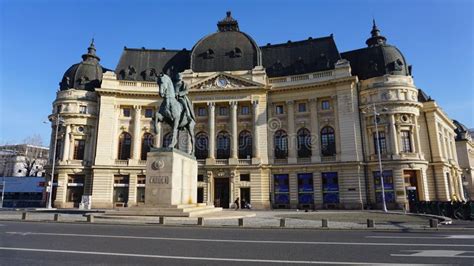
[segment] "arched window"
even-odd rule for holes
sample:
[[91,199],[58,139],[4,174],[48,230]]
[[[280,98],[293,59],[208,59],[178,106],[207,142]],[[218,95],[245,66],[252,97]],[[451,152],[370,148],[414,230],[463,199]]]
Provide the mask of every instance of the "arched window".
[[326,126],[321,131],[321,152],[323,156],[332,156],[336,154],[335,137],[334,129],[332,127]]
[[230,138],[229,134],[225,131],[221,131],[217,136],[217,159],[228,159],[230,156]]
[[130,134],[126,132],[123,132],[119,137],[118,157],[119,160],[126,160],[130,159],[131,155],[131,148],[132,138]]
[[170,132],[168,133],[163,136],[162,147],[167,147],[171,144],[172,140],[172,133]]
[[288,140],[287,133],[283,130],[278,130],[274,135],[275,154],[275,158],[279,159],[283,159],[287,158],[288,154]]
[[196,136],[195,141],[195,155],[197,159],[206,159],[208,156],[208,139],[207,134],[203,132],[199,132]]
[[239,144],[238,153],[239,151],[238,157],[241,159],[250,159],[252,156],[252,136],[250,132],[246,130],[244,130],[240,132],[239,137]]
[[309,130],[305,128],[301,128],[297,133],[297,137],[298,157],[301,158],[306,158],[311,157],[312,153],[311,152],[311,135]]
[[141,160],[146,160],[147,156],[147,154],[150,150],[150,149],[153,145],[154,136],[150,133],[145,133],[142,138],[141,153]]

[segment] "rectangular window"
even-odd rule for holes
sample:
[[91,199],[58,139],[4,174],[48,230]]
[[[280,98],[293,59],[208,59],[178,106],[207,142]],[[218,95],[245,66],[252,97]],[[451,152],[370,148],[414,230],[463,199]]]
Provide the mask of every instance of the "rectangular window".
[[219,115],[222,116],[228,116],[228,108],[226,107],[221,107],[223,106],[219,107]]
[[373,138],[375,154],[378,154],[378,147],[380,147],[380,153],[382,154],[386,154],[386,141],[385,132],[379,132],[379,142],[377,146],[377,134],[375,133],[373,134]]
[[60,113],[62,110],[62,105],[57,105],[56,108],[56,113]]
[[149,108],[145,109],[145,117],[148,118],[152,118],[153,114],[153,110],[152,108]]
[[204,203],[204,188],[202,187],[198,187],[197,190],[197,203]]
[[241,109],[241,115],[248,115],[250,114],[250,110],[249,106],[242,106]]
[[410,131],[406,130],[402,130],[404,131],[401,131],[402,149],[403,152],[412,152],[411,136]]
[[131,115],[131,109],[129,108],[125,108],[121,109],[123,110],[123,116],[126,117],[130,117]]
[[301,112],[305,112],[307,111],[306,107],[306,103],[299,103],[298,106],[298,111]]
[[129,187],[129,176],[127,175],[115,175],[114,178],[113,200],[114,203],[127,203],[128,201]]
[[204,107],[199,107],[198,110],[198,116],[206,116],[207,114],[207,109]]
[[80,105],[79,108],[79,113],[82,114],[87,114],[87,106],[83,105]]
[[240,174],[240,181],[248,181],[249,183],[250,179],[250,174]]
[[[389,203],[395,202],[395,197],[393,179],[393,175],[391,170],[384,170],[383,173],[384,190],[385,194],[385,200],[388,204]],[[380,175],[380,171],[375,171],[373,172],[374,178],[374,182],[375,192],[376,202],[378,203],[382,203],[382,189]]]
[[311,173],[302,173],[297,175],[298,181],[298,200],[299,204],[313,204],[313,174]]
[[275,204],[289,204],[290,201],[289,196],[289,175],[287,174],[275,174],[274,177],[274,192],[275,196],[274,200]]
[[276,105],[275,113],[279,115],[280,114],[284,114],[284,109],[283,105]]
[[81,201],[84,189],[84,184],[85,176],[83,175],[68,175],[66,196],[67,200],[67,202],[72,202],[76,204],[80,203]]
[[202,174],[198,174],[197,179],[198,182],[204,182],[204,175]]
[[140,185],[145,185],[146,183],[146,176],[144,175],[137,175],[137,184]]
[[339,193],[338,176],[337,172],[323,172],[322,175],[323,197],[323,203],[339,203]]
[[84,158],[85,144],[85,140],[75,140],[74,143],[74,152],[73,159],[76,160],[83,160]]
[[321,101],[321,109],[324,110],[329,110],[330,108],[330,104],[329,100],[325,100]]
[[62,139],[58,139],[56,143],[56,150],[55,159],[58,160],[61,158],[61,153],[63,144],[63,140]]

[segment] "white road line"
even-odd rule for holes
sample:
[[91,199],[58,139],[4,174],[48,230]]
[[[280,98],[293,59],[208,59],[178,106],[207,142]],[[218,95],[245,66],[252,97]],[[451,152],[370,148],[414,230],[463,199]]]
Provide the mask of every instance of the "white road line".
[[390,254],[391,256],[412,257],[440,257],[459,258],[474,258],[474,256],[462,255],[460,254],[468,253],[472,253],[473,251],[451,250],[405,250],[402,252],[415,252],[411,254]]
[[389,239],[436,239],[474,239],[474,235],[445,235],[443,236],[366,236],[366,238]]
[[[210,239],[188,238],[180,238],[158,237],[129,236],[119,235],[104,235],[82,234],[72,234],[50,233],[28,232],[6,232],[7,234],[22,235],[22,236],[35,235],[61,236],[70,237],[80,237],[103,238],[128,239],[158,240],[177,241],[185,241],[208,242],[247,243],[270,244],[293,244],[316,245],[333,245],[376,246],[414,246],[437,247],[446,247],[446,244],[429,244],[407,243],[393,243],[359,242],[321,242],[299,241],[275,241],[253,240],[227,239]],[[449,244],[453,247],[474,247],[474,245],[466,244]]]
[[[116,256],[127,257],[155,258],[162,259],[190,260],[209,261],[222,261],[243,262],[266,263],[298,264],[312,264],[351,265],[368,265],[366,264],[374,265],[378,264],[389,265],[400,265],[400,263],[393,264],[387,263],[361,262],[344,262],[322,261],[300,261],[278,260],[252,259],[230,258],[197,257],[175,256],[140,254],[101,252],[86,251],[66,250],[36,249],[28,248],[4,247],[0,247],[0,250],[19,251],[39,252],[46,253],[46,252],[53,253],[85,254],[88,255]],[[408,265],[414,265],[413,263]],[[424,265],[422,264],[416,264],[419,265]]]

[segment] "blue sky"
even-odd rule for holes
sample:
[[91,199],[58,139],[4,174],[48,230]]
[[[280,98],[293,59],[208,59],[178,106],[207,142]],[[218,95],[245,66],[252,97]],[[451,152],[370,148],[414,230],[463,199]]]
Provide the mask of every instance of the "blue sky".
[[416,85],[432,96],[451,118],[459,120],[470,128],[474,128],[474,59],[473,26],[474,0],[454,0],[436,1],[420,0],[390,1],[386,0],[368,1],[277,1],[236,0],[232,1],[112,1],[4,0],[0,1],[0,143],[18,143],[30,135],[39,134],[47,146],[49,143],[50,125],[42,123],[47,119],[60,81],[65,70],[74,63],[78,63],[93,37],[103,66],[112,69],[116,66],[124,46],[153,48],[190,49],[202,37],[217,30],[216,23],[225,16],[226,10],[231,10],[233,15],[239,22],[240,29],[253,37],[259,45],[326,36],[333,32],[339,52],[365,47],[365,41],[369,35],[373,16],[389,44],[397,45],[412,66]]

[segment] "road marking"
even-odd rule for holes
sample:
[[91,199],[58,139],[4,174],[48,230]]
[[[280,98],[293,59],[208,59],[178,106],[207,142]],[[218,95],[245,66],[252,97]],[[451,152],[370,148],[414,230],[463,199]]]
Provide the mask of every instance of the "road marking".
[[473,253],[473,251],[451,250],[405,250],[401,252],[415,252],[412,254],[391,254],[391,256],[415,257],[440,257],[461,258],[474,258],[474,256],[462,255],[459,254],[469,253]]
[[[210,239],[188,238],[180,238],[158,237],[129,236],[117,235],[103,235],[81,234],[72,234],[50,233],[24,232],[5,232],[9,234],[26,236],[31,235],[43,235],[54,236],[77,237],[105,238],[126,239],[160,240],[175,241],[185,241],[208,242],[218,242],[241,243],[275,244],[288,244],[321,245],[354,245],[359,246],[363,245],[370,246],[414,246],[437,247],[446,247],[446,244],[428,244],[406,243],[380,243],[372,242],[374,243],[366,242],[320,242],[298,241],[275,241],[253,240],[225,239]],[[474,247],[474,245],[464,244],[450,244],[450,246],[455,247]]]
[[[322,261],[300,261],[278,260],[254,259],[228,258],[199,257],[174,256],[160,255],[139,254],[103,252],[84,251],[68,250],[35,249],[31,248],[2,247],[0,246],[0,250],[21,251],[38,252],[47,253],[45,252],[54,253],[59,253],[82,254],[92,255],[115,256],[130,257],[153,258],[167,259],[186,260],[213,261],[222,261],[243,262],[266,263],[298,264],[312,264],[351,265],[368,265],[366,264],[375,265],[379,264],[386,265],[400,265],[400,263],[393,264],[389,263],[359,262],[344,262]],[[416,264],[419,265],[434,265],[432,264]],[[406,264],[409,265],[415,265],[413,264]]]
[[474,239],[474,235],[445,235],[443,236],[428,236],[430,237],[424,236],[366,236],[366,238],[370,238],[387,239],[392,239],[390,238],[397,239]]

